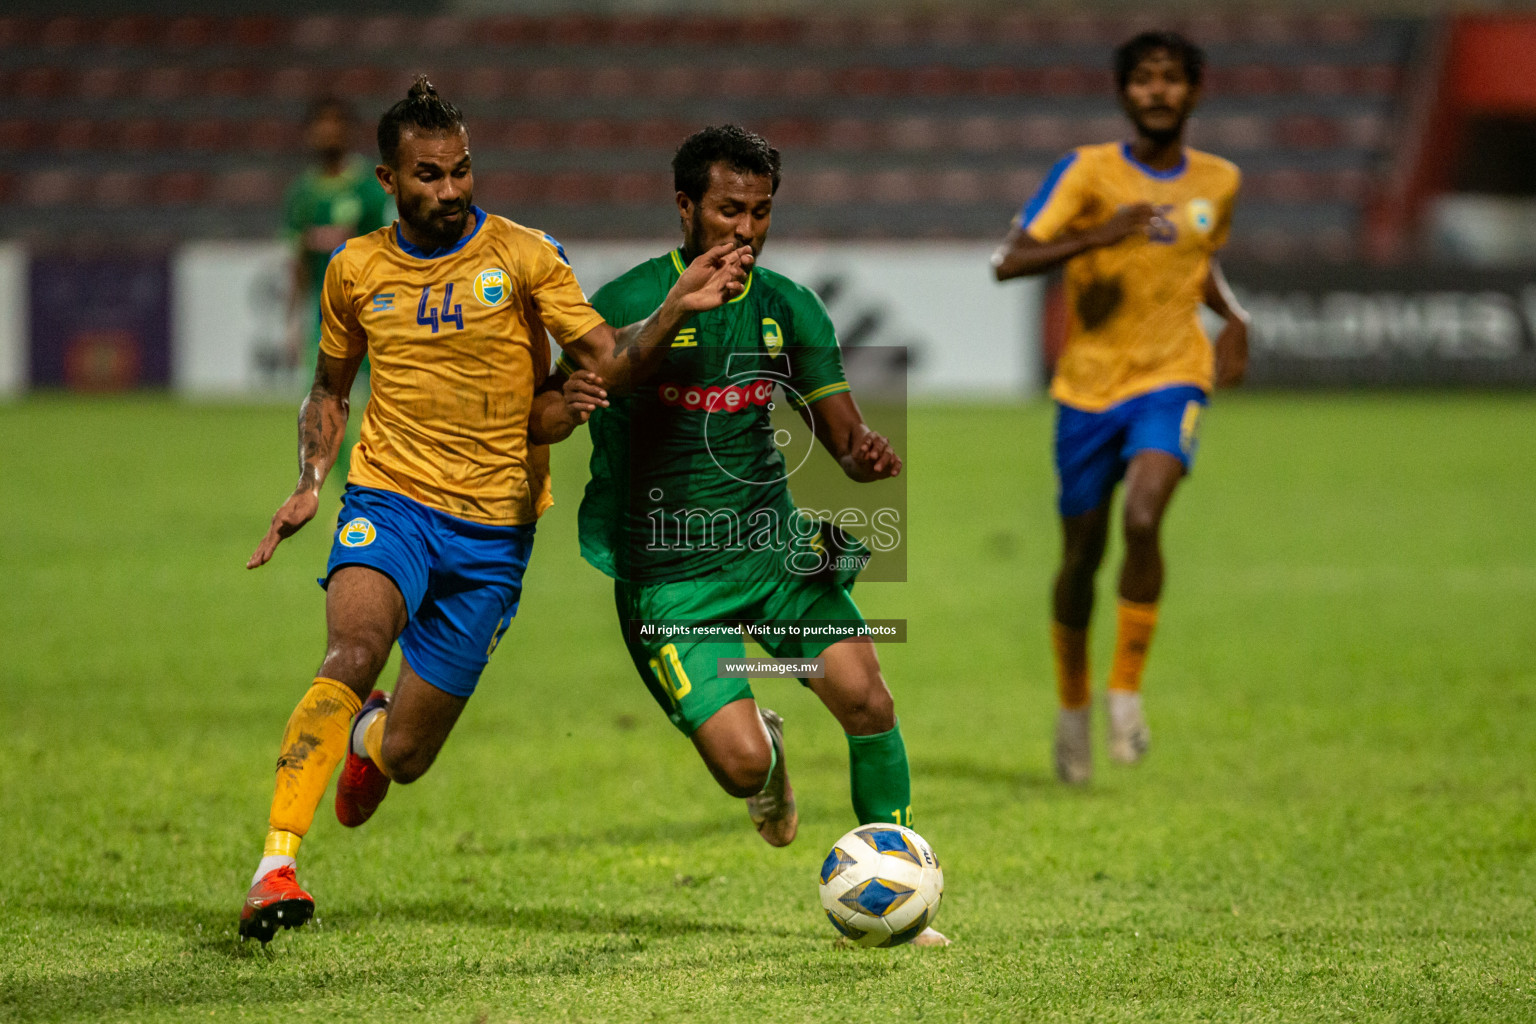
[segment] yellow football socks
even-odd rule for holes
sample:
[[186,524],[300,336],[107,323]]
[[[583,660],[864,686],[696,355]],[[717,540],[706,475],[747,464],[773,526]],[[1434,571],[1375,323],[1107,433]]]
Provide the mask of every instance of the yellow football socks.
[[363,736],[363,742],[368,757],[380,771],[384,771],[382,755],[382,743],[387,715],[387,710],[372,715],[364,729]]
[[279,857],[296,858],[302,837],[295,833],[275,828],[269,828],[264,848],[264,857]]
[[1052,625],[1052,642],[1056,666],[1058,695],[1061,707],[1068,710],[1076,710],[1087,706],[1090,702],[1088,652],[1088,634],[1086,629],[1075,629],[1054,621]]
[[287,724],[277,765],[276,783],[269,821],[272,829],[302,837],[308,830],[334,770],[348,750],[350,721],[361,706],[361,701],[352,690],[337,680],[318,677],[296,707]]
[[1154,603],[1138,603],[1121,599],[1118,606],[1116,644],[1108,684],[1110,689],[1139,693],[1142,676],[1158,615],[1158,606]]

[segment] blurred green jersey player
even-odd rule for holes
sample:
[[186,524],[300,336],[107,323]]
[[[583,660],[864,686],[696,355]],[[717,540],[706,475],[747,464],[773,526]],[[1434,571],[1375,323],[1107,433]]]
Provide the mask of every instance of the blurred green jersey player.
[[[349,150],[354,120],[349,106],[339,98],[325,97],[313,102],[306,117],[306,140],[314,161],[287,189],[284,201],[284,231],[293,253],[288,315],[290,364],[298,368],[307,382],[315,373],[320,335],[320,301],[325,273],[332,254],[347,241],[389,224],[395,220],[395,203],[379,182],[372,162]],[[349,420],[348,433],[340,455],[340,479],[344,480],[361,415]],[[369,393],[366,363],[355,384],[351,406],[360,413]]]
[[[786,767],[781,717],[757,705],[747,680],[720,676],[719,660],[743,656],[742,626],[863,622],[849,592],[856,571],[830,565],[833,551],[862,568],[863,545],[796,510],[769,411],[780,391],[850,478],[870,483],[899,475],[903,463],[887,441],[865,423],[845,379],[834,327],[815,293],[779,274],[754,265],[742,295],[700,317],[677,337],[651,382],[592,414],[592,475],[578,516],[583,557],[614,579],[618,619],[635,668],[661,709],[692,742],[722,789],[747,801],[749,815],[766,842],[781,847],[794,839],[799,821]],[[672,162],[683,238],[681,247],[641,264],[599,290],[592,303],[607,318],[653,309],[695,255],[727,241],[762,251],[780,178],[779,154],[760,137],[736,126],[708,127],[685,140]],[[786,637],[761,628],[753,636],[773,657],[823,660],[825,677],[802,680],[827,706],[847,734],[853,807],[860,822],[912,823],[908,761],[893,703],[869,638]],[[717,636],[644,634],[641,624],[726,623]],[[931,928],[916,940],[921,946],[947,943]]]

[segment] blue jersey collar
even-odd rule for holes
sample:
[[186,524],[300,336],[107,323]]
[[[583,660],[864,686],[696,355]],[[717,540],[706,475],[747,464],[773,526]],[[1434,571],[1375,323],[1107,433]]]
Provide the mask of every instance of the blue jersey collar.
[[486,219],[486,215],[482,209],[477,206],[470,206],[476,220],[474,229],[452,246],[430,250],[424,249],[411,243],[402,234],[398,220],[395,225],[395,237],[400,248],[409,255],[423,259],[438,259],[458,252],[477,236]]
[[1180,161],[1177,166],[1167,170],[1161,170],[1155,169],[1137,160],[1133,154],[1132,145],[1128,142],[1124,142],[1121,148],[1122,154],[1127,161],[1144,173],[1151,177],[1162,180],[1169,180],[1177,178],[1187,169],[1188,163],[1187,152],[1182,150]]

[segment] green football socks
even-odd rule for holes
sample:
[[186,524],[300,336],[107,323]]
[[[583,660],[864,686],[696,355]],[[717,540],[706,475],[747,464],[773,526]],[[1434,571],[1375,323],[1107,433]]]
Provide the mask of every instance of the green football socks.
[[909,764],[899,722],[890,731],[866,736],[847,735],[850,758],[850,783],[854,809],[861,825],[875,822],[912,826]]

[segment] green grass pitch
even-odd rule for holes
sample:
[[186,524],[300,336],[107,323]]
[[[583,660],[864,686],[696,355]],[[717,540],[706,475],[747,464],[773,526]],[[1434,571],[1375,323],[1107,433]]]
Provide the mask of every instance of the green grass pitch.
[[[603,1020],[1511,1021],[1536,1019],[1536,404],[1529,396],[1237,397],[1214,405],[1196,474],[1176,499],[1165,537],[1170,579],[1146,685],[1154,752],[1135,769],[1100,762],[1091,788],[1067,792],[1049,776],[1053,694],[1046,636],[1046,590],[1056,555],[1047,406],[915,408],[909,417],[910,582],[859,588],[867,615],[910,620],[910,642],[881,649],[911,752],[918,827],[944,858],[948,889],[937,924],[956,940],[949,950],[839,950],[816,902],[816,870],[829,843],[850,826],[844,742],[833,720],[795,683],[761,683],[759,696],[783,713],[803,824],[792,848],[766,848],[635,680],[615,629],[609,583],[577,558],[573,517],[584,473],[585,436],[555,450],[557,507],[544,519],[518,618],[436,767],[355,833],[340,828],[325,803],[301,854],[301,879],[319,900],[317,921],[262,948],[235,942],[235,918],[262,841],[278,735],[322,654],[322,569],[333,505],[259,573],[242,566],[294,476],[292,410],[181,405],[163,399],[35,400],[0,408],[0,639],[6,738],[0,749],[0,1020],[542,1021]],[[1102,578],[1095,678],[1107,667],[1114,552]]]

